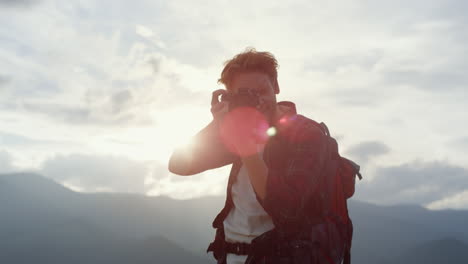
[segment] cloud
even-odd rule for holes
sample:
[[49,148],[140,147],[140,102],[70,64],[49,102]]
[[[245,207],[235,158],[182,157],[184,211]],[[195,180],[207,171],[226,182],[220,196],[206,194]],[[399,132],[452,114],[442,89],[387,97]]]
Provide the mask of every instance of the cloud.
[[450,140],[447,145],[449,147],[452,149],[460,150],[464,152],[465,154],[468,149],[468,136],[464,136],[466,137],[462,137]]
[[[49,59],[50,68],[38,67],[45,62],[39,53],[32,53],[27,63],[17,57],[16,45],[12,45],[10,52],[4,52],[7,59],[2,63],[10,72],[2,83],[8,80],[10,84],[0,99],[0,108],[24,114],[39,114],[51,120],[75,125],[114,126],[153,126],[152,114],[156,111],[164,110],[186,104],[199,105],[205,102],[205,93],[198,91],[208,86],[202,81],[205,70],[188,65],[159,52],[156,48],[135,38],[131,38],[128,32],[115,32],[109,36],[96,37],[94,33],[85,32],[81,35],[78,29],[64,28],[55,29],[67,35],[66,41],[73,40],[86,43],[80,49],[80,56],[70,55],[76,53],[75,43],[67,43],[51,51],[58,57],[69,57],[71,61]],[[44,40],[38,38],[39,47],[44,44]],[[11,32],[11,38],[18,38],[16,33]],[[96,50],[106,50],[97,54]],[[206,90],[206,96],[212,91]],[[213,84],[217,79],[213,77]]]
[[[462,1],[413,1],[409,3],[395,0],[388,4],[381,1],[368,2],[351,1],[347,9],[336,8],[333,4],[323,10],[335,9],[338,14],[327,25],[327,32],[338,32],[342,35],[333,39],[328,33],[310,33],[314,37],[330,47],[323,47],[319,44],[312,43],[318,52],[308,49],[310,55],[304,55],[303,72],[302,78],[310,77],[316,86],[322,87],[321,98],[332,101],[338,108],[354,106],[364,107],[379,111],[385,110],[387,105],[401,104],[405,100],[412,101],[430,95],[436,100],[440,95],[453,96],[449,100],[454,103],[461,97],[466,98],[466,87],[468,83],[468,77],[465,73],[468,66],[468,62],[460,54],[468,53],[468,48],[465,44],[468,39],[468,20],[461,10],[468,6]],[[313,19],[301,21],[305,16],[297,15],[292,21],[303,22],[304,26],[314,27]],[[314,12],[311,8],[316,2],[311,1],[310,5],[303,5],[301,12]],[[429,99],[422,103],[418,101],[417,105],[430,107]],[[316,19],[324,19],[319,15]]]
[[446,1],[442,2],[433,2],[427,5],[418,2],[413,8],[421,8],[417,15],[413,12],[404,11],[399,8],[395,8],[394,21],[394,29],[397,33],[392,41],[400,41],[404,44],[395,48],[391,46],[387,48],[386,55],[392,54],[393,58],[386,56],[375,68],[375,72],[381,75],[381,83],[388,87],[401,85],[418,89],[430,93],[442,93],[450,91],[450,93],[463,94],[468,82],[468,78],[465,73],[468,63],[464,58],[458,55],[468,52],[468,48],[462,43],[468,40],[468,35],[467,31],[468,21],[465,16],[460,14],[460,10],[468,6],[462,1]]
[[54,103],[46,104],[48,103],[24,103],[22,106],[24,110],[25,110],[31,113],[40,114],[44,114],[52,118],[72,123],[84,123],[89,120],[90,113],[88,109],[84,108],[76,107]]
[[45,161],[42,166],[40,173],[66,185],[73,186],[77,189],[89,192],[104,191],[138,193],[145,194],[152,186],[153,182],[163,177],[168,174],[166,166],[153,162],[146,162],[136,161],[120,156],[87,155],[81,154],[71,154],[69,155],[60,155]]
[[8,152],[4,150],[0,150],[0,173],[7,173],[11,172],[15,169],[12,163],[13,161],[12,157],[9,152]]
[[8,76],[0,74],[0,89],[3,85],[4,87],[10,80],[10,78]]
[[153,182],[152,188],[148,191],[148,195],[157,196],[168,196],[177,199],[189,199],[206,196],[214,195],[218,196],[221,195],[225,195],[229,172],[230,170],[230,166],[226,166],[224,167],[208,171],[192,176],[180,176],[172,174]]
[[57,83],[53,80],[48,80],[46,76],[40,76],[40,74],[31,73],[28,77],[23,73],[18,73],[15,75],[10,75],[0,76],[0,107],[5,109],[16,110],[20,108],[22,103],[25,102],[43,100],[48,100],[53,97],[62,92]]
[[356,66],[363,69],[368,70],[372,70],[378,63],[382,58],[384,54],[381,50],[372,50],[364,51],[357,53],[346,53],[339,55],[331,55],[315,58],[314,60],[310,59],[305,60],[303,64],[304,71],[310,71],[330,73],[334,73],[345,67]]
[[[455,92],[463,90],[468,86],[468,78],[465,73],[458,70],[454,70],[454,67],[448,67],[444,70],[428,70],[426,71],[421,69],[417,70],[390,70],[384,73],[384,80],[387,85],[395,86],[396,85],[404,85],[418,88],[418,89],[437,92],[448,92],[446,91]],[[468,63],[462,67],[468,66]]]
[[[239,1],[227,7],[225,1],[144,1],[137,5],[122,1],[97,1],[86,0],[71,2],[44,1],[32,12],[13,12],[9,9],[0,10],[0,69],[0,126],[19,131],[21,136],[3,134],[3,138],[16,146],[28,146],[28,139],[37,139],[37,126],[49,128],[48,139],[71,131],[76,142],[109,151],[108,145],[93,144],[106,136],[125,141],[119,134],[127,133],[126,138],[132,138],[132,130],[138,126],[160,131],[165,128],[152,121],[153,117],[177,111],[167,119],[184,117],[184,110],[205,107],[209,116],[210,91],[218,88],[216,81],[224,61],[247,46],[274,52],[280,63],[281,95],[297,103],[301,113],[305,110],[327,123],[337,134],[345,135],[343,142],[351,147],[348,153],[360,163],[372,163],[377,157],[381,167],[375,177],[379,186],[384,184],[378,178],[392,168],[390,164],[409,164],[405,171],[410,176],[424,170],[407,161],[419,158],[426,160],[438,159],[467,164],[461,143],[454,152],[454,146],[447,147],[447,143],[465,136],[467,120],[463,115],[466,107],[467,61],[461,54],[467,54],[468,29],[467,2],[451,0],[381,1],[330,1],[325,5],[320,1],[292,1],[287,3],[271,1]],[[173,188],[169,175],[160,185],[159,193],[185,195],[195,183],[187,180],[180,189]],[[0,1],[1,6],[35,3],[40,1]],[[407,197],[420,186],[414,183],[401,197]],[[89,138],[89,126],[98,127],[96,134]],[[384,202],[388,200],[375,195],[367,197]],[[27,155],[14,152],[15,156],[25,155],[19,160],[28,160]],[[54,151],[44,148],[42,157]],[[79,150],[61,149],[60,154]],[[427,186],[418,192],[432,190]]]
[[468,189],[465,190],[455,194],[430,203],[426,205],[427,208],[435,210],[440,209],[444,209],[448,208],[455,209],[468,209]]
[[38,0],[0,0],[0,6],[13,7],[23,7],[30,6],[39,2]]
[[[0,97],[6,97],[7,95],[8,84],[10,81],[10,80],[9,76],[4,75],[0,74]],[[0,101],[0,109],[7,107]]]
[[131,98],[130,94],[124,91],[107,97],[108,99],[105,104],[99,106],[96,104],[93,106],[83,107],[85,106],[73,106],[56,103],[28,103],[26,102],[21,105],[22,109],[32,114],[37,114],[42,115],[50,119],[70,124],[71,125],[86,125],[109,126],[127,126],[131,125],[140,126],[148,126],[153,124],[153,121],[147,113],[132,111],[134,109],[127,109],[126,106]]
[[47,147],[60,146],[72,146],[77,144],[70,141],[50,140],[38,139],[22,135],[17,133],[13,133],[2,131],[0,131],[0,146],[17,147],[30,147],[43,146]]
[[154,74],[158,74],[160,71],[161,63],[160,59],[156,58],[150,58],[148,61],[148,62],[152,68],[154,73]]
[[16,146],[20,145],[25,146],[30,146],[38,144],[49,144],[54,143],[53,141],[39,140],[35,140],[31,138],[23,136],[18,134],[5,132],[0,131],[0,145]]
[[127,90],[123,90],[114,94],[111,96],[111,100],[112,108],[114,113],[118,113],[125,109],[125,106],[129,104],[130,103],[132,99],[132,95],[131,91]]
[[375,177],[370,181],[357,182],[358,193],[357,198],[377,203],[390,204],[396,204],[400,203],[425,205],[448,198],[468,189],[468,170],[462,167],[456,166],[446,162],[437,161],[431,162],[424,162],[418,161],[395,166],[383,167],[378,168],[375,173]]
[[[27,16],[19,13],[18,17],[10,15],[0,17],[0,23],[5,22],[5,30],[0,33],[0,67],[8,72],[1,73],[0,88],[9,79],[8,89],[0,89],[0,108],[25,115],[38,114],[51,120],[75,125],[116,126],[144,126],[153,125],[152,112],[174,107],[179,103],[202,101],[201,96],[187,85],[202,87],[206,86],[198,81],[194,84],[186,78],[187,74],[186,69],[196,72],[201,72],[196,68],[184,63],[167,53],[162,53],[159,46],[163,45],[162,41],[156,46],[154,38],[159,37],[158,32],[153,32],[154,25],[144,26],[136,22],[140,20],[147,21],[149,17],[155,17],[153,11],[167,6],[146,1],[147,7],[128,6],[122,2],[103,2],[82,1],[68,5],[46,3],[42,8],[49,10],[45,16],[43,12],[34,12]],[[39,21],[48,31],[35,30],[36,25],[31,21]],[[102,28],[96,25],[108,25]]]
[[139,36],[140,35],[145,38],[149,38],[153,36],[154,34],[152,30],[147,27],[146,27],[142,25],[136,25],[136,32]]
[[351,147],[345,151],[347,155],[349,155],[351,159],[356,159],[356,163],[357,162],[364,165],[374,158],[388,153],[390,152],[390,148],[382,142],[374,141],[370,141],[366,142],[362,142],[358,144]]

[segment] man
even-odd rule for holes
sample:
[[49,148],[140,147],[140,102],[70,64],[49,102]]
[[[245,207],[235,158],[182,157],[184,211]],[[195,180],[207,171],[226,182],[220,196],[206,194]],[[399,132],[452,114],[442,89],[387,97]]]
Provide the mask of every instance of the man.
[[[326,135],[316,122],[296,113],[295,105],[291,102],[277,102],[276,97],[280,90],[277,78],[277,61],[271,53],[248,49],[226,62],[219,81],[227,88],[213,92],[212,109],[213,121],[193,138],[195,143],[191,148],[174,150],[169,162],[169,171],[181,175],[192,175],[208,170],[232,164],[228,185],[225,205],[213,222],[216,233],[215,241],[209,245],[208,251],[212,251],[218,263],[236,264],[245,263],[341,263],[344,257],[346,246],[343,242],[346,231],[340,227],[341,220],[333,221],[326,221],[330,216],[329,204],[327,202],[328,194],[318,188],[326,180],[325,165],[327,160],[325,139]],[[233,107],[235,99],[253,93],[254,103]],[[218,101],[219,96],[223,96],[228,99]]]

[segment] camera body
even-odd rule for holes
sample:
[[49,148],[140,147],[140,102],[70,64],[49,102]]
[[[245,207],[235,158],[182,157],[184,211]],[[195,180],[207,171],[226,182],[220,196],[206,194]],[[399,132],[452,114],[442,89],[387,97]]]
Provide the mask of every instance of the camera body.
[[254,89],[248,88],[240,88],[237,94],[226,93],[221,95],[221,101],[226,102],[228,102],[229,107],[229,111],[230,111],[238,107],[251,107],[256,108],[260,103],[260,98],[258,94]]

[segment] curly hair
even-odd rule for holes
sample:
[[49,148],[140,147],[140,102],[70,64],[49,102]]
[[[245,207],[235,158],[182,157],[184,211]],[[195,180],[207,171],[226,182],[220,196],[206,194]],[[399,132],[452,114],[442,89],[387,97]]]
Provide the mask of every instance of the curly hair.
[[243,52],[234,56],[233,58],[229,60],[224,63],[224,68],[221,74],[221,78],[218,79],[218,83],[222,83],[228,88],[233,79],[235,75],[239,73],[252,72],[259,72],[267,74],[273,83],[277,83],[277,73],[278,63],[276,59],[272,53],[268,52],[261,52],[257,51],[253,48],[249,47]]

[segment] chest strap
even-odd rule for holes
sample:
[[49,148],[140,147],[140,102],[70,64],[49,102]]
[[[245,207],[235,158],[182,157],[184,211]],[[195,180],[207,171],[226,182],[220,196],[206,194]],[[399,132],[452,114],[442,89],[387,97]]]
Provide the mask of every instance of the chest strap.
[[238,255],[249,255],[249,254],[251,251],[251,244],[243,243],[234,243],[224,242],[225,249],[227,253],[230,253]]

